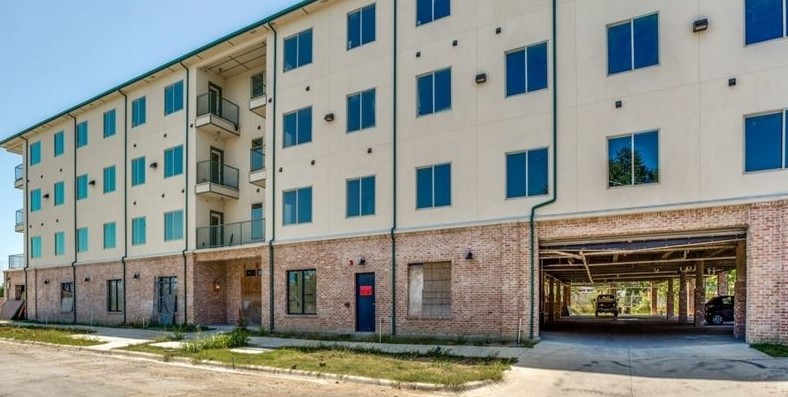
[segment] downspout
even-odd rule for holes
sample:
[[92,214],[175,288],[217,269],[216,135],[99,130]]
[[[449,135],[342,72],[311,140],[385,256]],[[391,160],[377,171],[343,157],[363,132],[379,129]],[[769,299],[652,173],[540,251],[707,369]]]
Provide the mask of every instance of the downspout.
[[396,335],[396,244],[395,233],[397,226],[397,0],[393,0],[393,52],[392,77],[393,85],[392,90],[393,94],[392,111],[392,168],[393,172],[392,185],[392,226],[390,230],[391,250],[391,332],[392,336]]
[[531,293],[530,302],[530,314],[529,339],[534,340],[534,325],[535,293],[534,289],[535,285],[534,281],[536,264],[535,259],[535,218],[536,210],[554,203],[557,199],[558,194],[557,183],[557,147],[558,143],[557,139],[558,117],[557,99],[558,91],[557,64],[557,7],[556,0],[552,0],[552,91],[552,106],[553,110],[552,121],[552,141],[553,139],[552,152],[553,173],[552,177],[553,193],[552,198],[536,205],[531,208],[529,221],[530,231],[529,235],[530,245],[530,289]]
[[124,304],[123,317],[123,323],[127,324],[127,293],[128,287],[126,283],[127,264],[126,261],[128,253],[128,199],[127,195],[128,189],[127,173],[128,167],[127,157],[128,137],[128,97],[120,88],[118,91],[124,98],[124,138],[123,161],[124,181],[123,186],[124,218],[123,223],[124,229],[124,249],[123,256],[121,257],[123,276],[123,300]]
[[188,201],[189,193],[189,117],[189,101],[190,71],[180,60],[180,64],[186,72],[185,109],[185,146],[184,150],[185,154],[185,166],[184,210],[184,248],[182,252],[183,266],[183,288],[184,292],[183,325],[187,324],[188,304],[187,260],[186,254],[189,244],[189,227],[188,229],[189,211]]
[[77,237],[78,230],[77,225],[77,165],[77,143],[78,139],[77,135],[77,122],[75,117],[70,113],[66,113],[73,121],[73,141],[72,145],[73,149],[73,184],[74,188],[73,201],[73,213],[74,211],[73,223],[74,259],[71,264],[72,270],[73,294],[73,322],[77,324],[77,293],[76,268],[78,244]]
[[[30,211],[29,206],[30,206],[29,193],[29,174],[28,176],[30,152],[27,138],[23,136],[19,136],[25,141],[25,151],[27,155],[23,156],[23,160],[25,169],[24,177],[25,179],[25,195],[24,199],[25,219],[25,263],[24,267],[25,279],[25,316],[27,317],[29,313],[29,301],[28,296],[29,292],[28,275],[28,269],[31,257],[29,239],[29,215]],[[6,298],[9,296],[9,291],[5,291]],[[37,305],[37,298],[36,300],[36,307]],[[37,287],[36,289],[36,295],[37,293]],[[37,309],[36,311],[36,317],[37,315]]]
[[274,318],[274,248],[273,244],[275,239],[276,223],[276,210],[275,206],[276,200],[276,125],[277,116],[276,109],[277,100],[276,96],[277,90],[277,55],[278,49],[277,32],[270,22],[268,26],[272,31],[274,36],[273,61],[273,78],[272,83],[273,87],[272,120],[272,129],[271,133],[272,139],[272,146],[271,155],[272,159],[271,176],[271,180],[272,184],[271,189],[271,214],[272,224],[271,237],[268,244],[269,252],[269,331],[273,331],[275,323]]

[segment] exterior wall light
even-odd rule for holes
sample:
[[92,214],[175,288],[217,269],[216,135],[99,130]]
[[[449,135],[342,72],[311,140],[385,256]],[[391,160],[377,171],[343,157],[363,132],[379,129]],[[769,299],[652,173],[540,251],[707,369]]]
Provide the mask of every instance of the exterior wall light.
[[149,166],[150,168],[155,169],[159,166],[158,165],[157,162],[152,162]]
[[471,249],[468,249],[466,253],[465,258],[467,260],[474,260],[475,258],[475,256]]
[[707,18],[702,18],[704,19],[699,19],[694,21],[693,24],[693,32],[698,32],[707,30],[709,26],[709,23]]
[[217,279],[215,279],[213,285],[213,289],[216,293],[217,292],[221,289],[221,285],[219,280]]
[[487,80],[487,78],[486,73],[480,73],[475,76],[475,80],[477,84],[481,84],[486,82]]
[[358,264],[364,266],[362,265],[366,265],[366,263],[367,263],[365,258],[363,257],[362,256],[359,260]]
[[85,277],[84,280],[85,282],[89,282],[91,281],[91,277],[89,275]]
[[327,122],[333,122],[335,118],[335,117],[334,113],[328,113],[324,116],[324,120]]

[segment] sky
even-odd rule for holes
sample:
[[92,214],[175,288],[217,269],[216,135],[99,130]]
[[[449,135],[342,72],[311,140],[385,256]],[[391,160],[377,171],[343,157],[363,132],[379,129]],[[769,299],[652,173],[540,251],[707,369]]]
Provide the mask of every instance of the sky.
[[[121,83],[157,67],[214,40],[294,4],[298,0],[104,0],[0,0],[0,140],[12,135]],[[15,166],[21,163],[21,157],[0,149],[0,269],[7,269],[8,255],[23,253],[23,234],[14,232],[15,211],[23,206],[22,190],[13,188]]]

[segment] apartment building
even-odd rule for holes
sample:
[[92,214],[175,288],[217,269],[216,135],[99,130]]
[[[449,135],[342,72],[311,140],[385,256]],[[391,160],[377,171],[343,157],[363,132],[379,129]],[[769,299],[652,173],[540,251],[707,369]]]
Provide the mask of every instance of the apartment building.
[[26,316],[36,320],[116,323],[163,322],[211,324],[246,322],[277,330],[539,338],[540,323],[558,317],[570,284],[627,281],[680,282],[679,321],[687,321],[687,277],[696,278],[695,319],[702,318],[702,279],[736,270],[736,334],[750,341],[788,341],[788,33],[786,0],[707,1],[449,0],[307,0],[217,40],[1,141],[3,149],[23,156],[15,184],[26,192],[17,230],[26,234],[26,249],[5,276],[10,298],[23,300]]

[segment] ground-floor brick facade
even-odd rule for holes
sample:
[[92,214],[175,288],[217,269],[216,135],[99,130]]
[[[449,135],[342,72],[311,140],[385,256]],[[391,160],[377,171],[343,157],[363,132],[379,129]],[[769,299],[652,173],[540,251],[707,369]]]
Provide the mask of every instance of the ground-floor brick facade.
[[[508,339],[529,338],[533,319],[533,336],[539,337],[539,303],[541,279],[537,262],[535,281],[531,281],[529,222],[509,222],[500,224],[411,232],[396,232],[394,245],[389,234],[296,243],[274,243],[272,275],[269,247],[264,244],[126,261],[126,314],[107,311],[108,280],[123,278],[123,263],[81,264],[67,267],[6,271],[6,289],[12,299],[15,286],[24,284],[27,273],[27,316],[40,321],[73,321],[73,312],[62,311],[60,283],[75,281],[77,322],[111,323],[157,321],[157,281],[164,277],[177,277],[177,309],[173,321],[203,324],[256,324],[282,331],[349,333],[357,331],[356,299],[360,296],[374,297],[374,323],[374,330],[402,335],[479,336]],[[748,342],[765,341],[788,343],[788,200],[617,215],[546,219],[536,223],[537,243],[564,239],[623,238],[653,234],[700,233],[731,229],[746,230],[746,270],[737,283],[737,323]],[[358,274],[374,274],[373,289],[359,290],[356,280]],[[308,273],[314,283],[307,294],[298,279]],[[295,314],[292,309],[307,304],[309,309]],[[392,262],[392,250],[396,250],[396,261]]]

